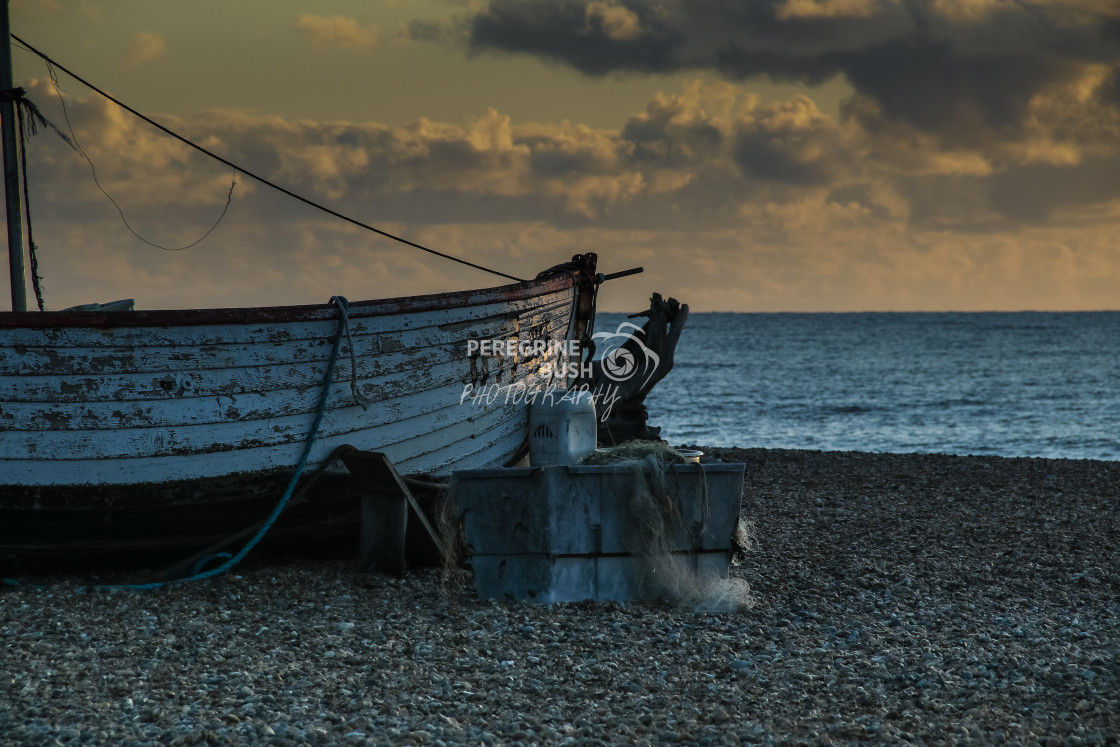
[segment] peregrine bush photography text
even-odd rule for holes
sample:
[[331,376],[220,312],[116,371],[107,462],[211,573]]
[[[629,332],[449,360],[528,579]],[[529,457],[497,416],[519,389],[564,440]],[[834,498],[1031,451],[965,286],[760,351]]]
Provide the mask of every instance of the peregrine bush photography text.
[[[653,376],[660,361],[658,354],[644,345],[642,327],[622,321],[614,332],[597,332],[591,335],[594,353],[603,373],[603,380],[595,380],[593,360],[585,360],[585,350],[577,339],[550,343],[538,338],[524,339],[517,337],[469,340],[466,345],[466,354],[471,361],[472,381],[464,384],[458,403],[479,406],[518,404],[550,404],[574,398],[583,393],[590,393],[601,421],[606,422],[619,399],[620,385],[631,380],[637,380],[644,384]],[[521,382],[501,383],[502,373],[523,365],[536,366],[540,382],[531,384]]]

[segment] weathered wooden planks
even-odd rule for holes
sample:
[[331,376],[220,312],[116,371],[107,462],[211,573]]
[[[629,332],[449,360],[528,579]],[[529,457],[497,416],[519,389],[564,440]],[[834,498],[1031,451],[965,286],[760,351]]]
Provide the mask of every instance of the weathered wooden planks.
[[[81,327],[82,315],[67,314],[55,328],[43,325],[12,326],[10,314],[0,319],[0,485],[136,484],[269,471],[293,464],[308,436],[337,323],[337,310],[324,307],[289,307],[261,320],[257,310],[217,310],[210,325],[202,312],[181,312],[185,324],[176,328],[166,311],[89,315],[91,326]],[[411,312],[404,300],[351,305],[351,326],[356,362],[344,342],[312,464],[341,442],[386,452],[407,471],[444,471],[464,460],[501,460],[519,446],[525,419],[524,404],[459,404],[464,384],[547,384],[539,375],[542,364],[560,362],[556,356],[469,360],[465,346],[469,339],[505,338],[566,339],[571,325],[575,288],[568,278],[514,286],[505,298],[500,289],[420,299]],[[375,401],[367,411],[355,405],[350,390],[351,367],[355,365],[359,392]],[[246,323],[230,322],[240,314]]]

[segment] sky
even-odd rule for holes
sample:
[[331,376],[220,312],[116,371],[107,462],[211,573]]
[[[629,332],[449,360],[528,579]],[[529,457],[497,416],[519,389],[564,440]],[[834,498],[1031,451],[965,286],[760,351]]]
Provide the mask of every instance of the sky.
[[[12,33],[131,106],[241,166],[354,218],[450,254],[523,278],[589,250],[605,273],[644,265],[646,273],[604,285],[600,309],[641,311],[655,290],[699,311],[1095,310],[1120,308],[1120,5],[1116,0],[551,0],[237,0],[10,0]],[[134,297],[139,309],[322,303],[338,293],[354,301],[498,285],[504,280],[430,256],[346,224],[238,175],[228,210],[210,235],[189,249],[221,216],[235,172],[163,135],[59,71],[57,91],[42,59],[14,45],[14,80],[52,123],[75,139],[132,228],[154,247],[134,236],[92,178],[90,165],[50,129],[28,139],[31,217],[48,309]]]

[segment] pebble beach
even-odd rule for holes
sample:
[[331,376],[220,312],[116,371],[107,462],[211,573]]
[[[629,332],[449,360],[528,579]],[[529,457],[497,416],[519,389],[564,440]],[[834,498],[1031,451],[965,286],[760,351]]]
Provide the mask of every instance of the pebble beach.
[[710,457],[747,464],[741,517],[752,525],[755,547],[730,571],[753,589],[754,606],[735,612],[699,612],[661,602],[538,604],[478,600],[468,574],[421,568],[401,580],[362,572],[354,556],[316,559],[257,553],[224,578],[145,591],[86,590],[78,584],[128,579],[79,573],[29,578],[43,587],[0,588],[0,743],[21,744],[767,744],[923,743],[938,744],[1116,744],[1120,733],[1120,462],[707,448]]

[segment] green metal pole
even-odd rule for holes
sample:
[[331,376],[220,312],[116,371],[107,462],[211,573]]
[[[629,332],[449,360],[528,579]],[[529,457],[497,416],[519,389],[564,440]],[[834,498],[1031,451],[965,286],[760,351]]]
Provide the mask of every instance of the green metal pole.
[[[12,306],[12,311],[27,311],[27,305],[22,237],[22,218],[16,144],[15,104],[10,94],[0,99],[0,127],[2,131],[3,164],[5,193]],[[0,94],[11,91],[13,87],[8,0],[2,0],[3,6],[0,16]]]

